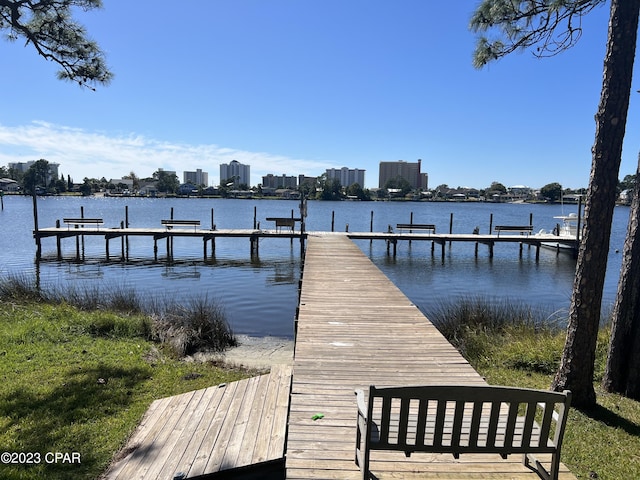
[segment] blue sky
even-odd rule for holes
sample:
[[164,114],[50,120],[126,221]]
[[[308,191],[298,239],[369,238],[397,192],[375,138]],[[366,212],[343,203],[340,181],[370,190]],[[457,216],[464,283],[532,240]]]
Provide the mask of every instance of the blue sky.
[[[432,188],[440,184],[484,188],[494,181],[538,187],[556,181],[571,189],[588,185],[607,29],[608,5],[593,11],[584,22],[584,35],[576,47],[554,58],[538,59],[528,52],[516,53],[481,70],[474,69],[471,60],[475,39],[467,24],[479,1],[369,0],[106,0],[104,8],[77,16],[106,53],[108,63],[115,75],[112,83],[93,92],[55,78],[56,66],[38,57],[31,47],[0,40],[0,87],[4,93],[0,119],[0,164],[44,158],[60,164],[60,172],[80,182],[84,177],[120,178],[132,171],[144,178],[160,168],[181,172],[198,168],[208,172],[210,185],[219,183],[219,164],[235,160],[251,165],[252,184],[258,184],[263,174],[318,175],[333,166],[366,169],[366,187],[377,187],[379,161],[421,160]],[[640,144],[640,87],[636,74],[620,176],[634,173]]]

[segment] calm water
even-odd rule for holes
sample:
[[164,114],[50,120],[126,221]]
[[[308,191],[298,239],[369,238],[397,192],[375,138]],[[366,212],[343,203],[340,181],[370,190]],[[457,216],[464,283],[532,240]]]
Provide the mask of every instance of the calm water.
[[[54,239],[43,239],[43,261],[36,265],[33,231],[33,205],[30,197],[4,196],[4,210],[0,212],[0,275],[15,274],[38,275],[43,286],[77,286],[136,289],[140,295],[176,299],[206,295],[223,303],[232,328],[236,333],[259,336],[292,337],[300,266],[299,243],[281,239],[261,240],[259,258],[250,259],[249,239],[217,239],[215,260],[202,262],[202,241],[175,239],[174,249],[176,264],[153,263],[153,241],[149,238],[130,238],[129,260],[126,264],[118,261],[105,262],[104,238],[85,237],[85,263],[74,263],[75,241],[63,240],[65,261],[55,261],[56,247]],[[531,304],[550,314],[568,308],[576,261],[567,256],[542,249],[539,263],[535,261],[535,249],[526,250],[520,259],[517,245],[496,245],[493,259],[489,259],[486,246],[480,245],[478,259],[474,257],[473,245],[453,244],[442,261],[438,248],[432,258],[430,242],[399,243],[397,258],[387,256],[384,242],[361,241],[357,244],[387,276],[417,305],[426,312],[451,299],[480,296],[496,300],[507,298]],[[532,213],[535,230],[552,229],[556,222],[552,216],[576,212],[576,206],[509,204],[358,202],[308,202],[307,230],[331,230],[332,222],[336,231],[369,231],[373,211],[373,231],[386,231],[388,225],[410,221],[412,211],[414,223],[434,223],[440,232],[448,232],[452,213],[454,233],[469,233],[477,226],[486,234],[493,213],[493,224],[527,224]],[[256,200],[41,197],[38,202],[39,227],[54,227],[56,219],[79,216],[82,207],[86,217],[102,217],[106,228],[117,226],[124,220],[127,208],[130,227],[159,227],[161,218],[169,218],[172,208],[175,218],[200,219],[203,228],[210,228],[212,212],[217,228],[253,228],[254,215],[263,228],[273,228],[265,217],[299,215],[297,202]],[[616,287],[622,249],[629,208],[617,207],[615,215],[604,300],[605,308],[613,302]],[[111,241],[111,256],[120,254],[119,240]],[[159,241],[159,255],[164,255],[164,243]]]

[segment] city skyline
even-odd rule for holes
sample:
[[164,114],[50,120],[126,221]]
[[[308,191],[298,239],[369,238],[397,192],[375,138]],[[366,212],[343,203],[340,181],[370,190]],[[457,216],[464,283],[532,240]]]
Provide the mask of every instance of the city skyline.
[[[414,163],[401,160],[386,162],[379,162],[380,178],[387,180],[400,176],[408,180],[412,188],[427,191],[433,191],[442,186],[455,190],[460,189],[483,190],[492,186],[490,185],[464,184],[447,182],[430,185],[428,172],[421,172],[421,159]],[[296,189],[299,185],[312,179],[316,179],[320,176],[307,176],[303,174],[296,175],[268,173],[262,176],[262,181],[255,184],[246,184],[251,188],[261,186],[271,188],[283,187]],[[344,167],[340,168],[325,169],[325,173],[329,179],[337,178],[343,187],[347,187],[355,183],[361,184],[355,180],[364,179],[365,170]],[[220,187],[219,183],[208,182],[209,173],[197,167],[195,171],[182,171],[182,184],[204,185],[206,187]],[[508,189],[523,189],[538,190],[547,185],[559,182],[552,181],[542,185],[534,185],[523,183],[505,184],[498,179],[491,182],[502,184]],[[23,174],[34,161],[9,163],[6,168],[15,168]],[[52,169],[51,176],[56,178],[63,174],[59,164],[48,162]],[[107,180],[115,184],[120,180],[125,180],[128,174],[118,177],[111,177]],[[160,168],[156,170],[175,175],[180,182],[180,177],[177,171],[170,171]],[[567,187],[561,185],[563,189],[574,191],[585,189],[587,185],[580,187]],[[250,169],[250,165],[244,165],[233,159],[230,163],[234,163]],[[418,189],[415,179],[419,172],[420,178],[420,186]],[[366,189],[383,188],[384,181],[377,187],[362,187]],[[137,177],[143,179],[152,177],[152,175],[136,175]],[[89,177],[95,179],[107,178],[103,176]],[[76,185],[83,182],[72,179]],[[230,166],[221,164],[219,169]],[[235,182],[237,187],[242,182]],[[235,175],[230,172],[231,178]]]
[[[212,185],[221,181],[212,166],[236,160],[252,166],[250,184],[258,184],[263,174],[288,172],[311,176],[346,165],[368,171],[365,187],[378,187],[378,162],[422,159],[431,184],[489,185],[492,181],[537,186],[557,181],[569,189],[588,185],[595,128],[594,116],[599,102],[609,11],[605,4],[582,19],[582,38],[573,49],[551,58],[537,59],[529,52],[512,55],[479,71],[470,62],[476,38],[467,26],[478,1],[434,2],[408,0],[400,6],[384,0],[342,2],[335,0],[296,2],[292,0],[199,2],[197,16],[189,9],[175,11],[166,0],[132,2],[107,2],[102,10],[78,13],[78,19],[106,52],[106,59],[115,76],[112,83],[93,92],[55,79],[55,67],[19,42],[0,42],[0,59],[11,74],[0,77],[0,86],[9,93],[0,116],[0,164],[41,159],[61,164],[61,172],[77,179],[94,176],[117,177],[133,171],[143,177],[160,168],[172,171],[210,170]],[[620,178],[635,172],[640,132],[639,86],[633,86]]]

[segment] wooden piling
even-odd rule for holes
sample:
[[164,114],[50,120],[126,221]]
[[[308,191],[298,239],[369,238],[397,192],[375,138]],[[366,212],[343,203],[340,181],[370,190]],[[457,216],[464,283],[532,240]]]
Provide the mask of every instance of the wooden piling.
[[[129,228],[129,213],[128,206],[125,206],[125,219],[124,228]],[[129,257],[129,236],[127,235],[125,236],[126,250],[126,258],[128,261]]]

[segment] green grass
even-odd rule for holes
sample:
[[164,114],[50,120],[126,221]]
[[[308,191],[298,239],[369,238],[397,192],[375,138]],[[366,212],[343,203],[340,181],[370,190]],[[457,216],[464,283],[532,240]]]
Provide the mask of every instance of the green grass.
[[[545,317],[525,306],[492,305],[479,300],[460,302],[432,314],[448,337],[459,348],[474,367],[491,384],[548,389],[559,364],[565,339],[565,330],[544,324]],[[562,462],[580,479],[598,478],[615,480],[640,478],[640,403],[622,396],[603,392],[600,387],[609,341],[609,329],[603,328],[599,333],[594,383],[597,393],[597,407],[589,411],[582,411],[572,408],[570,412],[562,452]]]
[[[28,466],[0,464],[0,479],[41,479],[96,478],[105,470],[114,454],[122,447],[153,400],[246,377],[247,371],[225,370],[212,365],[185,361],[177,357],[174,350],[149,340],[150,318],[141,314],[118,314],[103,310],[85,311],[64,303],[57,305],[39,302],[23,303],[5,298],[0,307],[0,452],[30,452],[40,454],[42,463]],[[44,461],[46,452],[80,453],[81,464],[49,464]]]

